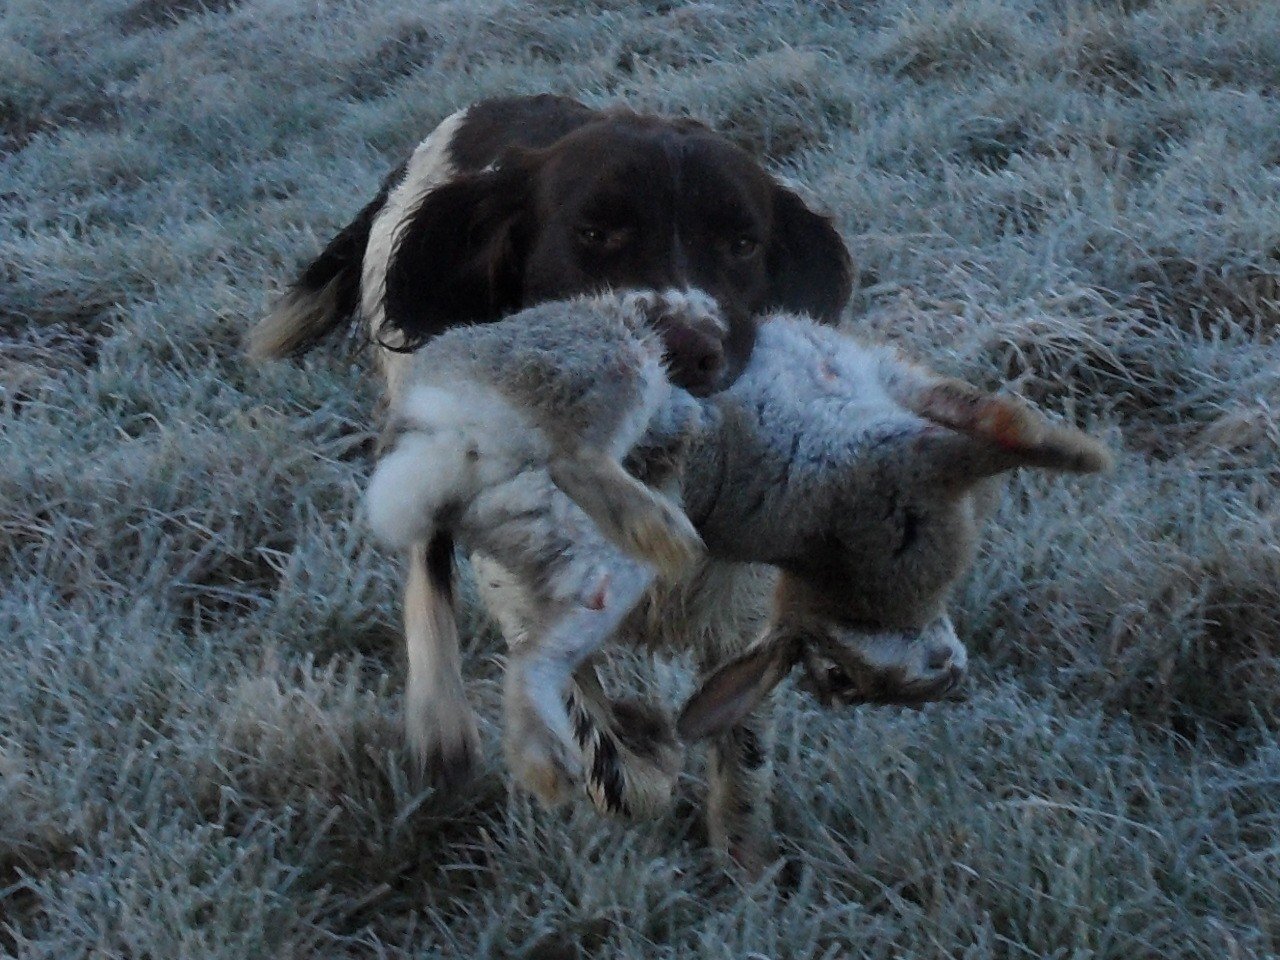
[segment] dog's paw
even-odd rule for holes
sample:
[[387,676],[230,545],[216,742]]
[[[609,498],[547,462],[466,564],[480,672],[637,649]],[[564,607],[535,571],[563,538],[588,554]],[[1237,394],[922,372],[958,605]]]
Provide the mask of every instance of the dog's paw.
[[419,783],[445,790],[457,789],[471,780],[479,767],[482,755],[479,734],[473,717],[468,710],[464,715],[444,720],[438,717],[427,723],[411,725],[408,731],[409,744],[414,763],[413,769]]

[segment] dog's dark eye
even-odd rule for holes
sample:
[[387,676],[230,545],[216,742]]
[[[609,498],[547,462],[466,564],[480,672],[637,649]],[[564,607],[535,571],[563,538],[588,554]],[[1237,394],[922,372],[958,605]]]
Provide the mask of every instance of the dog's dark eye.
[[622,228],[613,228],[585,225],[578,229],[577,234],[579,242],[584,248],[598,252],[611,252],[619,249],[625,244],[627,237],[627,231]]
[[757,251],[759,244],[754,238],[744,236],[740,236],[730,240],[728,248],[729,252],[734,258],[741,259],[745,259],[751,256]]

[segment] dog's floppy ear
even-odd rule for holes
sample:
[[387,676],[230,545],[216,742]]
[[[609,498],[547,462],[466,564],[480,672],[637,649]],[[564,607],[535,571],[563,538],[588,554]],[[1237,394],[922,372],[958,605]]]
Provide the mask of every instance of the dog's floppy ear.
[[773,190],[773,225],[766,249],[766,260],[770,285],[766,307],[807,314],[822,322],[835,323],[852,293],[853,267],[847,248],[830,218],[812,211],[799,195],[781,184],[775,183]]
[[392,349],[411,350],[434,335],[456,324],[491,321],[520,306],[524,251],[523,236],[531,192],[531,161],[515,158],[495,169],[461,175],[429,191],[414,211],[398,226],[386,269],[384,301],[385,321],[378,339]]

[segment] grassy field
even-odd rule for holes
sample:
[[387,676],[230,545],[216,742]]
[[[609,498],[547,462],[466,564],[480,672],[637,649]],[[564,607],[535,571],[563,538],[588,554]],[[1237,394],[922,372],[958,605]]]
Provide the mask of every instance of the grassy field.
[[[0,17],[0,954],[25,958],[668,957],[1262,958],[1280,956],[1280,4],[1259,0],[795,0],[764,3],[452,0],[7,0]],[[465,797],[411,791],[398,731],[397,569],[354,520],[371,450],[368,357],[339,344],[295,365],[247,366],[237,342],[285,280],[370,196],[384,173],[445,114],[483,95],[549,90],[704,118],[805,185],[836,214],[860,269],[849,325],[901,342],[940,368],[990,386],[1021,378],[1023,392],[1107,438],[1121,454],[1114,474],[1081,482],[1029,477],[1013,482],[955,606],[976,664],[971,700],[915,713],[872,709],[831,716],[789,689],[781,699],[777,811],[784,862],[754,888],[725,875],[705,849],[695,802],[703,786],[695,763],[674,809],[660,821],[629,830],[579,809],[548,814],[509,794],[496,760]],[[498,643],[477,616],[469,628],[472,673],[493,749]],[[634,664],[673,699],[690,686],[681,664]]]

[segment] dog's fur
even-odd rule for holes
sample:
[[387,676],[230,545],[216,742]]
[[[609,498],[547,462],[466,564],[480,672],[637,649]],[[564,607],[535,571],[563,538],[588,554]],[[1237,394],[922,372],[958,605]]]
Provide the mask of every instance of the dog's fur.
[[796,193],[771,178],[746,154],[696,121],[663,119],[622,110],[594,111],[564,97],[543,96],[482,102],[448,117],[389,178],[379,193],[304,271],[277,309],[250,335],[250,354],[270,358],[302,352],[360,312],[375,340],[394,351],[406,351],[458,323],[491,321],[538,302],[609,289],[698,289],[713,297],[730,328],[727,346],[730,380],[749,358],[758,315],[773,308],[805,313],[826,322],[837,319],[851,292],[852,268],[846,248],[829,220],[811,211]]
[[[762,327],[760,347],[735,385],[698,405],[664,380],[654,349],[646,350],[642,323],[662,297],[635,295],[542,306],[492,327],[458,331],[430,344],[415,358],[405,399],[393,412],[404,427],[397,449],[379,464],[368,494],[370,513],[387,540],[424,543],[445,522],[501,576],[511,656],[507,680],[507,751],[518,779],[548,802],[561,800],[581,770],[593,801],[613,812],[650,810],[668,795],[678,759],[664,723],[643,725],[610,709],[584,665],[637,603],[653,574],[619,552],[552,483],[567,474],[560,486],[634,554],[655,556],[633,532],[646,528],[677,542],[692,537],[658,496],[639,497],[599,461],[561,455],[587,435],[617,458],[646,433],[649,447],[678,451],[685,499],[719,560],[771,564],[782,571],[770,626],[755,643],[710,674],[682,713],[678,729],[685,740],[729,734],[750,770],[764,766],[764,746],[743,723],[796,664],[803,665],[811,689],[827,703],[920,703],[947,695],[963,678],[968,659],[945,611],[945,594],[970,561],[990,478],[1019,466],[1089,473],[1107,465],[1106,451],[1077,430],[1053,426],[1026,405],[935,376],[883,348],[868,348],[809,320],[777,316]],[[456,725],[447,712],[467,705],[436,698],[416,717],[428,737]],[[757,849],[767,837],[724,836],[726,846]],[[619,371],[607,384],[595,376],[605,355]],[[502,372],[513,367],[528,371],[515,383]]]
[[[832,224],[738,149],[697,122],[640,116],[623,109],[596,111],[561,96],[514,97],[478,103],[445,119],[386,181],[380,191],[304,270],[275,309],[249,336],[249,353],[260,358],[300,354],[358,317],[372,340],[394,405],[411,348],[460,323],[490,321],[549,298],[614,289],[703,289],[729,324],[725,382],[731,382],[751,356],[759,315],[773,308],[802,312],[824,322],[836,322],[852,291],[852,269],[848,252]],[[711,563],[676,585],[655,584],[637,616],[650,643],[682,645],[694,635],[708,669],[754,640],[765,620],[774,573],[760,566]],[[749,808],[755,821],[769,808],[756,795],[768,789],[768,766],[747,762],[768,751],[768,711],[760,711],[717,739],[712,749],[712,835],[762,836],[767,824],[746,825],[738,811]],[[405,631],[419,671],[455,678],[459,662],[456,638],[433,620],[430,594],[452,589],[452,546],[443,538],[412,550],[405,597]],[[459,751],[429,755],[426,765],[441,779],[465,773],[475,740],[474,728],[441,732],[438,742],[464,745]],[[483,591],[504,582],[502,573],[482,561],[475,566]],[[442,683],[438,696],[461,705],[463,692]],[[498,613],[514,603],[510,591],[490,599]],[[447,638],[433,648],[427,636]],[[603,703],[583,707],[604,713]],[[584,694],[599,687],[584,681]]]

